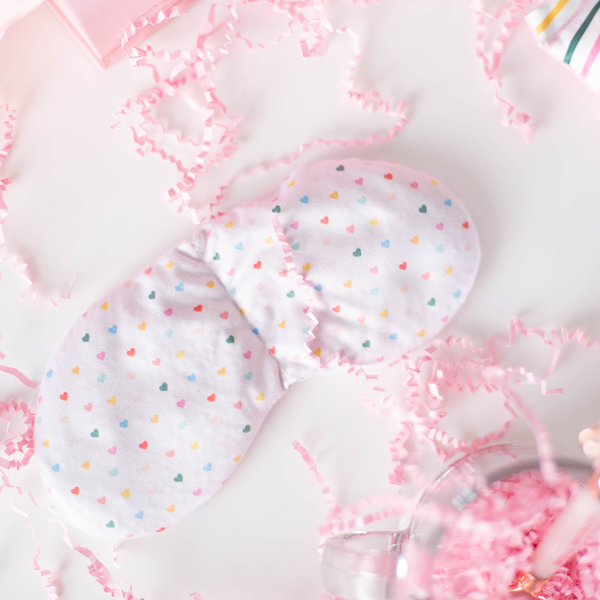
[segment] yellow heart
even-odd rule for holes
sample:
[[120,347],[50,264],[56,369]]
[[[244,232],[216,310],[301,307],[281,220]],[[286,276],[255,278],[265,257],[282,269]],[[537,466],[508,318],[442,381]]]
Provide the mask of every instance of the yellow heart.
[[108,309],[109,304],[108,302],[104,302],[101,306],[101,309],[106,310]]
[[430,183],[437,186],[438,185],[436,181],[433,179],[432,179]]
[[206,285],[206,287],[210,288],[214,288],[215,284],[213,280],[210,280]]
[[339,196],[338,192],[336,191],[335,191],[329,196],[333,199],[337,199]]
[[446,269],[445,268],[445,273],[449,275],[453,274],[453,268],[454,267],[450,266]]
[[139,330],[144,331],[146,328],[146,323],[144,322],[142,322],[138,327]]
[[412,243],[416,245],[419,243],[419,239],[418,236],[414,236],[410,241]]
[[381,317],[388,317],[389,314],[388,309],[384,309],[380,314]]
[[177,352],[175,356],[180,359],[184,358],[185,353],[184,352],[183,350],[179,350],[181,351]]
[[218,370],[218,375],[225,375],[226,373],[226,369],[227,368],[223,367],[222,368]]
[[78,366],[76,366],[76,367],[72,369],[72,373],[78,375],[80,371],[80,367]]
[[313,354],[318,357],[322,356],[321,355],[321,348],[319,347],[313,351]]
[[248,311],[244,308],[241,308],[240,311],[242,315],[245,315],[247,312]]
[[347,288],[351,288],[352,286],[352,282],[353,281],[349,280],[342,285]]
[[89,470],[90,468],[90,463],[91,462],[87,461],[80,466],[84,469]]
[[369,224],[375,226],[378,224],[378,220],[377,218],[373,218],[373,219],[369,221]]
[[286,322],[284,319],[283,321],[279,323],[279,328],[283,329],[284,328],[286,327]]
[[169,269],[173,268],[174,264],[174,263],[171,259],[170,261],[166,263],[165,267],[168,269]]
[[265,239],[265,243],[270,244],[274,243],[273,242],[273,240],[272,236],[269,236],[269,237]]
[[121,493],[122,496],[126,498],[129,497],[130,497],[130,492],[129,487],[122,492]]
[[292,180],[290,183],[289,185],[288,183],[288,187],[290,187],[294,186],[296,182],[294,181],[296,180]]
[[232,228],[233,227],[233,223],[234,222],[230,221],[224,225],[226,226],[224,227],[228,228]]
[[425,331],[423,328],[417,335],[420,337],[424,337],[425,333]]
[[194,441],[190,446],[191,449],[195,449],[194,450],[199,448],[199,444],[198,441]]
[[43,442],[43,446],[47,448],[49,447],[50,443],[49,444],[49,439],[47,439]]
[[240,454],[239,454],[233,459],[235,461],[233,462],[237,462],[241,459],[242,455]]
[[174,512],[175,510],[175,504],[174,506],[173,504],[166,508],[168,509],[165,509],[169,512]]
[[117,400],[116,396],[113,395],[112,397],[107,400],[108,403],[112,405],[116,404]]
[[156,414],[149,420],[154,423],[158,423],[159,421],[159,416],[160,415]]
[[261,401],[263,401],[265,397],[265,394],[261,392],[260,394],[256,396],[256,400]]
[[306,264],[302,266],[302,269],[305,271],[309,271],[311,267],[311,266],[310,262],[307,262]]

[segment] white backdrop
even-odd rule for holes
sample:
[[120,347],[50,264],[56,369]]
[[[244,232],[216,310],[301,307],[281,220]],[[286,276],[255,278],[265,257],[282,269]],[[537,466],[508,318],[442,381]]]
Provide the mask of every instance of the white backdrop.
[[[465,335],[482,344],[489,335],[506,336],[513,314],[532,327],[582,326],[592,338],[600,338],[600,178],[600,99],[539,50],[525,24],[518,25],[502,63],[506,96],[532,116],[537,140],[528,146],[517,132],[504,128],[474,50],[475,24],[469,3],[438,0],[382,0],[369,6],[339,0],[326,4],[334,26],[349,25],[360,34],[363,56],[357,70],[357,89],[377,89],[392,104],[406,99],[408,123],[392,141],[361,148],[315,147],[295,163],[355,155],[392,160],[426,170],[461,197],[479,231],[483,262],[471,296],[443,334]],[[0,176],[13,179],[5,197],[9,210],[2,258],[16,252],[27,261],[39,296],[61,296],[78,275],[71,299],[56,307],[19,299],[28,287],[9,263],[0,262],[0,348],[9,363],[37,381],[68,327],[94,299],[195,230],[187,214],[177,214],[164,198],[164,191],[177,180],[174,170],[155,158],[137,155],[127,126],[111,130],[117,105],[149,86],[148,74],[136,72],[125,60],[101,73],[45,5],[11,27],[0,42],[0,103],[9,102],[18,112],[14,146]],[[317,527],[326,514],[320,490],[290,443],[298,438],[310,451],[342,505],[366,496],[395,490],[386,482],[391,463],[386,445],[394,427],[363,410],[359,396],[371,387],[350,377],[332,374],[294,385],[273,410],[242,465],[221,491],[191,518],[157,537],[126,541],[118,548],[124,579],[133,583],[136,596],[151,600],[184,598],[196,590],[207,600],[315,599],[321,589]],[[348,36],[333,36],[323,57],[304,61],[293,36],[266,51],[250,50],[237,41],[216,74],[221,96],[233,114],[242,114],[240,150],[208,183],[193,191],[193,204],[200,205],[235,172],[285,156],[315,137],[360,138],[385,132],[392,122],[384,116],[361,111],[342,95],[339,81],[352,53]],[[600,417],[597,389],[598,349],[587,353],[570,346],[550,382],[563,388],[566,395],[543,397],[533,387],[525,396],[550,430],[559,452],[579,456],[575,433]],[[36,544],[11,506],[11,494],[0,494],[0,596],[9,600],[38,600],[46,597],[39,577],[30,570]],[[61,572],[59,584],[64,600],[103,598],[102,590],[85,572],[85,560],[62,544],[60,529],[33,509],[32,519],[42,536],[42,565]],[[457,403],[449,430],[469,438],[497,424],[502,413],[471,397]],[[154,46],[171,48],[191,41],[205,18],[207,2],[200,0],[189,15],[170,24],[150,40]],[[243,203],[291,170],[282,166],[269,175],[255,174],[241,179],[226,196],[227,205]],[[198,133],[198,116],[177,103],[165,102],[157,111],[170,125],[190,134]],[[24,399],[34,408],[36,393],[0,372],[0,400]],[[110,565],[112,544],[72,531],[72,535]],[[43,496],[35,458],[28,468],[10,478]],[[247,25],[247,34],[266,39],[273,28],[258,5],[240,11],[259,15],[264,27]],[[536,344],[518,350],[534,369],[550,356]],[[525,424],[518,422],[508,439],[530,440]],[[399,394],[402,373],[388,373]],[[16,498],[15,505],[30,512],[30,502]]]

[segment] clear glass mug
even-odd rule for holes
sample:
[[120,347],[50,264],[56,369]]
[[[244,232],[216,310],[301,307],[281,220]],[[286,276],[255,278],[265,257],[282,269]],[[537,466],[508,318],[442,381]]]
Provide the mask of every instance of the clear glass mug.
[[[431,576],[432,557],[444,532],[443,528],[419,518],[418,513],[406,530],[395,532],[355,532],[332,537],[325,544],[322,565],[323,577],[327,592],[342,600],[430,600],[427,578]],[[504,444],[487,447],[466,456],[451,465],[436,481],[420,500],[421,506],[432,503],[461,510],[474,500],[481,491],[494,482],[519,472],[539,469],[535,446],[523,444]],[[582,461],[556,458],[558,469],[583,485],[589,477],[592,468]]]

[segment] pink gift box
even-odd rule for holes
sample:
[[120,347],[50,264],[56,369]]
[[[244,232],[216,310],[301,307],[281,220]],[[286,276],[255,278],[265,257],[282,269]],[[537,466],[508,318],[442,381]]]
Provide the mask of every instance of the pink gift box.
[[[125,55],[121,47],[121,42],[124,32],[133,22],[143,18],[151,19],[160,12],[176,7],[185,8],[192,4],[195,0],[111,0],[47,0],[48,4],[101,69],[106,69]],[[160,27],[164,22],[155,26],[147,26],[132,38],[132,44],[140,43]]]

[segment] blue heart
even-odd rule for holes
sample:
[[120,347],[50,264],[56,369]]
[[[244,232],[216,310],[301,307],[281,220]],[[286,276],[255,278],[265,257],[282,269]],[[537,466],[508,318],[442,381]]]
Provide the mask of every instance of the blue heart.
[[364,205],[365,205],[367,200],[366,197],[363,196],[357,200],[359,204]]
[[258,328],[254,327],[251,331],[255,334],[258,335],[259,331]]
[[96,429],[95,429],[90,433],[91,437],[95,437],[95,438],[99,437],[99,431]]
[[238,250],[242,250],[243,248],[243,244],[242,242],[238,242],[240,243],[236,244],[235,248]]
[[87,333],[83,336],[82,341],[85,342],[89,342],[90,337],[89,333]]
[[175,482],[181,482],[183,481],[183,477],[182,474],[178,474],[174,479]]
[[165,337],[171,338],[173,335],[173,330],[169,329],[171,330],[166,331],[164,335],[165,335]]
[[395,332],[391,334],[390,334],[389,338],[392,340],[396,340],[397,338],[397,333]]
[[319,284],[315,286],[314,285],[314,289],[318,291],[322,291],[322,284]]
[[207,463],[203,468],[203,470],[207,471],[211,471],[212,468],[212,464],[211,463]]
[[274,213],[280,213],[281,211],[281,207],[278,205],[272,209],[273,214]]
[[436,250],[441,253],[442,252],[444,251],[444,246],[443,244],[436,246]]
[[385,248],[389,248],[390,243],[388,239],[385,239],[381,244],[381,246]]
[[185,428],[187,424],[187,423],[188,422],[184,421],[177,426],[181,429],[185,429]]
[[231,344],[235,343],[235,339],[233,335],[231,335],[226,339],[226,343]]
[[52,466],[52,470],[55,472],[59,472],[60,470],[60,465],[58,464],[56,464]]
[[450,199],[446,199],[448,200],[445,200],[444,204],[449,207],[452,206],[452,201]]
[[168,386],[166,382],[164,382],[159,386],[159,390],[162,391],[166,391],[168,390]]
[[461,294],[461,290],[456,291],[454,294],[453,294],[455,298],[459,298]]
[[117,326],[115,325],[114,325],[108,329],[111,334],[116,334],[117,330]]
[[156,297],[155,291],[153,291],[149,294],[148,298],[151,299],[155,299]]
[[308,196],[304,195],[300,200],[301,203],[303,203],[307,204],[309,201],[309,200]]
[[295,296],[295,292],[292,290],[290,291],[285,295],[290,298],[294,298]]
[[310,327],[307,327],[302,329],[303,334],[308,335],[309,331],[310,331]]
[[213,260],[220,260],[220,255],[218,252],[213,256]]
[[108,521],[110,522],[106,524],[106,527],[113,528],[115,527],[114,521],[110,520],[112,521]]
[[248,373],[244,375],[244,378],[249,381],[251,380],[253,376],[252,372],[248,372]]
[[36,419],[36,424],[41,425],[42,421],[42,419],[43,418],[39,417],[37,418]]
[[194,373],[187,377],[188,380],[192,382],[196,381],[196,374]]
[[373,295],[377,295],[378,293],[378,288],[373,288],[375,289],[370,290],[370,293]]
[[118,472],[118,470],[117,468],[113,468],[113,469],[109,471],[109,475],[113,476],[117,476]]
[[230,290],[229,289],[229,293],[232,295],[235,295],[236,291],[236,288],[235,287]]
[[435,306],[436,302],[435,303],[435,298],[432,297],[427,303],[429,306]]
[[51,368],[46,374],[47,377],[50,378],[52,377],[53,371]]
[[142,519],[144,516],[144,512],[140,510],[134,516],[135,518]]
[[246,433],[250,432],[251,428],[250,425],[246,425],[241,432]]
[[175,289],[180,292],[184,290],[184,285],[183,283],[179,283],[176,287],[175,285]]
[[119,426],[123,428],[127,428],[128,424],[128,420],[126,419],[122,420],[124,421],[119,422]]
[[294,250],[298,250],[300,248],[300,244],[301,243],[297,242],[293,244],[292,243],[291,248]]
[[102,374],[97,377],[97,381],[100,383],[104,383],[104,382],[106,378],[105,374]]

